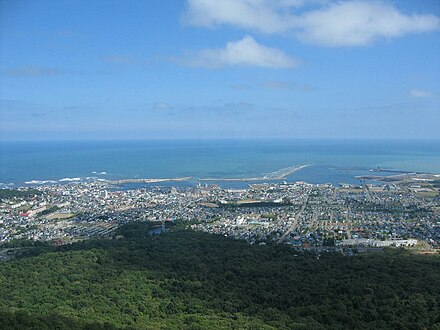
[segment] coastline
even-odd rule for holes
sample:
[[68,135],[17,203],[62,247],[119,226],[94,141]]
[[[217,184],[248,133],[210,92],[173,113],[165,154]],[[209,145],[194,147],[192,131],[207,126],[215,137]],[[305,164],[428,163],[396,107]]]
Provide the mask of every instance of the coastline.
[[[189,182],[236,184],[266,181],[274,182],[278,180],[336,184],[340,183],[357,184],[362,178],[369,179],[380,178],[381,175],[411,173],[440,173],[440,145],[434,141],[362,141],[356,140],[340,141],[328,140],[305,140],[283,141],[263,140],[241,141],[150,141],[66,142],[52,143],[38,142],[4,145],[0,146],[0,184],[1,188],[65,184],[71,182],[99,182],[118,181],[122,183],[165,184],[171,182],[183,182],[174,179],[189,178]],[[314,164],[304,168],[281,173],[292,164]]]
[[189,181],[192,177],[188,176],[190,177],[169,178],[152,178],[132,179],[112,180],[106,180],[105,183],[116,184],[137,183],[150,183],[171,182],[176,182]]

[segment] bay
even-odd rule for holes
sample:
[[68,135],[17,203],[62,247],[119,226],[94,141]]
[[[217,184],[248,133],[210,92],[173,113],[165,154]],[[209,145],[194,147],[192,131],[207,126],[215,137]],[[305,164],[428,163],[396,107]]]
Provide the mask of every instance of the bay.
[[[189,184],[195,183],[200,178],[237,178],[258,177],[290,166],[312,164],[288,176],[287,181],[305,181],[311,183],[359,183],[355,176],[368,174],[370,169],[379,167],[383,169],[436,173],[440,173],[440,140],[307,140],[160,140],[138,141],[70,141],[0,142],[0,181],[3,186],[10,184],[24,186],[46,181],[65,183],[75,181],[105,179],[113,180],[135,178],[169,178],[190,176],[194,178]],[[237,186],[237,184],[222,182],[221,186]]]

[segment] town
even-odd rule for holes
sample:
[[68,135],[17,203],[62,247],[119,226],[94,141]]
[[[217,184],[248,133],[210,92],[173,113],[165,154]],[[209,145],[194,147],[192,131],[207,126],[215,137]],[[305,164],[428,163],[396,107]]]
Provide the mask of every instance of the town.
[[434,175],[405,175],[394,180],[356,185],[342,184],[336,187],[330,184],[310,184],[303,182],[273,182],[249,184],[246,188],[224,189],[217,185],[200,182],[193,186],[183,186],[179,187],[144,184],[129,189],[119,182],[104,181],[88,182],[74,182],[52,185],[42,185],[31,188],[3,189],[0,205],[0,243],[21,239],[53,241],[57,244],[64,244],[93,237],[111,237],[117,227],[130,221],[149,221],[157,224],[158,229],[165,229],[169,225],[178,221],[195,230],[245,240],[252,244],[290,244],[293,248],[321,251],[337,250],[342,251],[344,247],[356,247],[360,249],[381,249],[385,247],[409,247],[427,250],[438,249],[440,242],[440,204],[438,178]]

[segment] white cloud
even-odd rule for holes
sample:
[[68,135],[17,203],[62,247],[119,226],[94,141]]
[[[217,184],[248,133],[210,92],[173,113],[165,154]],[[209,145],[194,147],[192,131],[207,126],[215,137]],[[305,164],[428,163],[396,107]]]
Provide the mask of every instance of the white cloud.
[[227,66],[249,66],[273,68],[292,68],[298,65],[298,61],[295,59],[289,56],[279,49],[273,48],[258,44],[251,36],[246,36],[242,39],[237,41],[232,41],[227,43],[225,48],[217,49],[206,49],[199,52],[190,58],[184,61],[186,65],[211,68],[215,68]]
[[348,2],[339,2],[324,8],[306,13],[298,18],[298,29],[294,32],[301,40],[326,46],[357,46],[366,45],[380,38],[390,38],[402,36],[409,33],[419,33],[436,29],[440,27],[440,22],[439,18],[433,15],[405,15],[392,6],[381,2],[352,1]]
[[411,89],[409,92],[410,96],[415,97],[423,98],[432,96],[432,93],[428,91],[415,89]]
[[163,102],[158,102],[153,105],[153,110],[160,110],[164,111],[168,110],[172,110],[173,108],[170,104]]
[[[278,6],[275,5],[276,1],[256,0],[188,0],[188,9],[184,16],[184,22],[191,25],[207,27],[212,27],[224,24],[236,26],[247,29],[250,29],[268,33],[282,32],[289,28],[291,18],[289,14],[283,15],[277,11]],[[287,2],[284,6],[289,7]]]
[[187,10],[184,16],[184,22],[197,26],[212,27],[223,25],[228,25],[250,30],[266,33],[277,33],[290,34],[305,42],[326,46],[360,46],[369,44],[381,38],[392,38],[411,33],[419,33],[435,30],[440,27],[440,19],[433,15],[410,15],[403,13],[392,5],[379,1],[346,1],[330,2],[322,0],[304,1],[298,0],[188,0]]

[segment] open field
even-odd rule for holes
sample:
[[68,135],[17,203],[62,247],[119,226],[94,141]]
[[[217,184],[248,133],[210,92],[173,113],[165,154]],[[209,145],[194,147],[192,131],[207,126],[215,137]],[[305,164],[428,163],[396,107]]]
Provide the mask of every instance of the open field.
[[52,220],[53,219],[66,219],[71,218],[77,215],[74,213],[54,213],[49,215],[45,218]]

